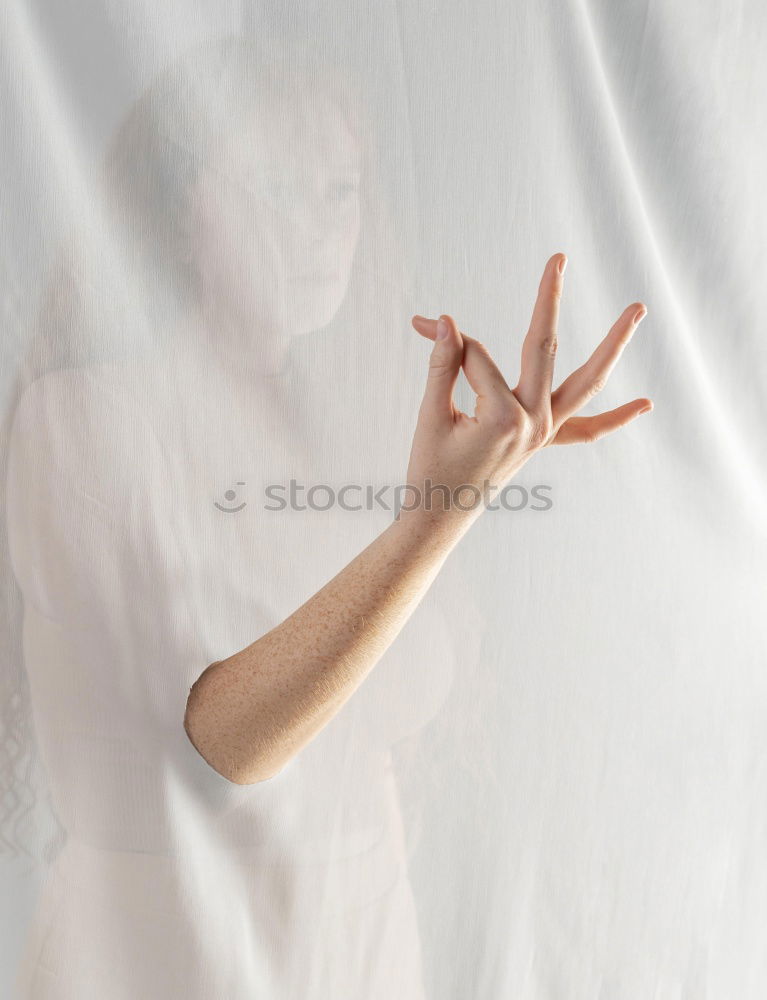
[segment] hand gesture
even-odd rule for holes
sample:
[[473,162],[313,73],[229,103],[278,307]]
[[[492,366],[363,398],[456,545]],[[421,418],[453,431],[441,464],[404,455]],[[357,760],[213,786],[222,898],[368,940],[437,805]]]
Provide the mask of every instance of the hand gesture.
[[[549,259],[540,282],[531,322],[522,347],[520,377],[512,389],[483,344],[460,330],[451,316],[442,314],[438,320],[413,315],[412,324],[421,335],[435,342],[429,361],[427,385],[420,409],[408,467],[407,483],[423,492],[427,481],[448,488],[432,498],[432,510],[456,509],[441,498],[449,491],[454,501],[459,487],[476,487],[481,493],[487,482],[500,489],[536,451],[548,445],[593,442],[625,425],[639,415],[652,409],[652,401],[643,397],[591,417],[575,415],[602,387],[647,310],[640,301],[627,307],[586,362],[570,374],[553,392],[552,383],[557,346],[557,325],[567,257],[557,253]],[[453,393],[461,367],[477,398],[473,417],[455,408]],[[485,505],[479,502],[471,513],[479,514]],[[470,502],[465,496],[459,497],[462,506]]]

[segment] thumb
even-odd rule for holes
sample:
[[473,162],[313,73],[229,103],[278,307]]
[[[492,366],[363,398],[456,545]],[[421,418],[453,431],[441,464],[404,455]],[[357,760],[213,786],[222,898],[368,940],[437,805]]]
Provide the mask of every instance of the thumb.
[[452,420],[454,412],[453,401],[453,393],[462,364],[464,347],[463,339],[452,317],[443,314],[437,323],[430,321],[435,333],[434,345],[429,360],[427,383],[421,409],[428,417],[440,422],[448,418]]

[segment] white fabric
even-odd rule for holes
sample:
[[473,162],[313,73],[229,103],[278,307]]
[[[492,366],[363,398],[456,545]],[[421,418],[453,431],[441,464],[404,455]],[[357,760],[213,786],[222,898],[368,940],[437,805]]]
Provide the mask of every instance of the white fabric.
[[[764,390],[767,368],[760,288],[765,246],[765,9],[757,4],[482,3],[241,3],[11,0],[1,13],[4,130],[14,141],[3,153],[5,592],[4,674],[27,684],[42,796],[21,836],[33,850],[53,815],[62,841],[22,875],[5,862],[3,993],[34,1000],[153,998],[600,1000],[761,998],[767,989],[767,770]],[[648,315],[588,414],[646,394],[656,408],[616,434],[589,445],[545,449],[515,477],[514,510],[488,510],[460,543],[390,649],[323,731],[273,779],[246,787],[226,782],[192,748],[182,724],[188,690],[205,667],[246,647],[306,601],[391,523],[392,510],[266,510],[268,484],[402,484],[431,346],[410,327],[410,315],[447,313],[486,344],[512,385],[543,265],[555,251],[568,254],[556,382],[584,361],[628,303],[646,302]],[[473,397],[462,378],[456,403],[472,413]],[[31,918],[14,938],[22,896]]]

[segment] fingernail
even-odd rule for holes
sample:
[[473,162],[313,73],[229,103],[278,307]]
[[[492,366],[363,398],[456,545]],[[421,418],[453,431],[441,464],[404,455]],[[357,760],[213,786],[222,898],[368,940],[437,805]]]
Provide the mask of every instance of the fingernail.
[[634,323],[639,323],[643,319],[646,314],[647,310],[643,307],[635,313],[634,318]]
[[646,406],[639,411],[640,415],[651,411],[653,408],[652,404]]
[[566,256],[562,258],[561,257],[558,267],[560,274],[563,274],[567,265],[568,259]]
[[437,339],[443,339],[447,337],[449,333],[449,329],[448,325],[444,320],[440,318],[437,324]]

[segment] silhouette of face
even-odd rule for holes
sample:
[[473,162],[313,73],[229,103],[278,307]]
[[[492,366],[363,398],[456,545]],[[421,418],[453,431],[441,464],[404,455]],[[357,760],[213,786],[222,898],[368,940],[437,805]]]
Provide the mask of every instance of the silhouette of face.
[[359,149],[339,110],[326,99],[308,98],[300,102],[274,98],[250,113],[240,129],[232,131],[206,165],[192,194],[193,251],[206,311],[220,322],[220,336],[233,331],[247,344],[262,335],[282,337],[319,329],[331,320],[345,296],[360,229],[359,187],[361,166]]

